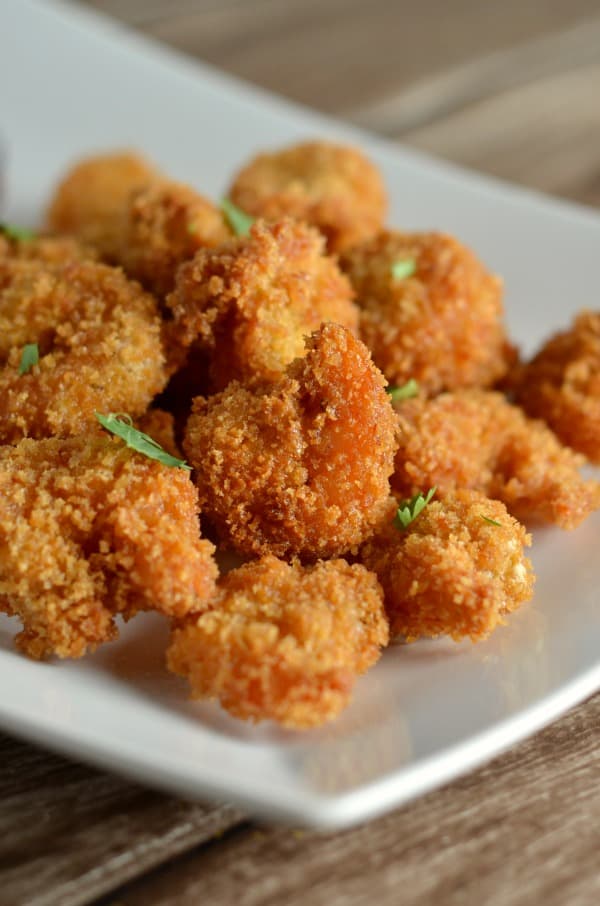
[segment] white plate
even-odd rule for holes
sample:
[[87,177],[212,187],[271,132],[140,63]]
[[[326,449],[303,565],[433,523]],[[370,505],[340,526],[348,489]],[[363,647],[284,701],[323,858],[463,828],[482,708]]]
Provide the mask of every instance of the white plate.
[[[600,687],[599,513],[576,532],[537,531],[533,553],[538,579],[535,598],[488,642],[476,645],[437,641],[390,649],[376,668],[358,684],[353,706],[331,727],[303,734],[286,733],[269,726],[254,728],[231,720],[215,706],[188,704],[185,685],[164,671],[165,626],[159,617],[139,617],[126,628],[121,639],[80,662],[35,664],[12,652],[13,623],[0,617],[0,725],[15,733],[143,781],[191,797],[232,800],[262,815],[325,827],[338,827],[371,817],[458,775],[533,731]],[[598,307],[600,296],[600,219],[591,212],[506,186],[396,147],[266,95],[154,45],[75,7],[20,0],[4,0],[0,8],[0,130],[9,149],[7,220],[35,222],[54,181],[69,162],[92,149],[138,145],[170,172],[218,198],[234,169],[254,152],[311,135],[359,142],[383,169],[392,197],[391,222],[415,228],[442,227],[465,239],[506,280],[508,317],[512,332],[527,350],[581,307]]]

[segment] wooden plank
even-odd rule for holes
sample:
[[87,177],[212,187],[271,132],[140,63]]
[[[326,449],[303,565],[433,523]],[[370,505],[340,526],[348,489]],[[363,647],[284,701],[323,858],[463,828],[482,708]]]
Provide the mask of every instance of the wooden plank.
[[109,775],[66,760],[0,735],[0,879],[0,903],[12,906],[79,906],[189,848],[212,838],[237,824],[243,817],[239,811],[228,805],[203,806],[179,801]]
[[194,906],[200,902],[218,906],[349,906],[417,906],[461,906],[465,904],[571,906],[600,902],[598,855],[600,848],[600,694],[556,724],[476,772],[385,817],[343,833],[325,835],[291,830],[243,828],[227,836],[219,845],[195,851],[114,894],[106,903],[122,906]]

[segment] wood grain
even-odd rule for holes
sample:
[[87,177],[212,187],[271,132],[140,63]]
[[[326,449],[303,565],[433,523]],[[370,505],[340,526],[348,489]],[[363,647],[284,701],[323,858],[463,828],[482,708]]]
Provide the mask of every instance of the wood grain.
[[[248,826],[239,812],[228,806],[206,807],[182,802],[0,737],[0,906],[79,906],[105,894],[110,906],[197,906],[238,906],[404,904],[408,906],[526,906],[592,906],[600,901],[600,760],[600,699],[599,695],[541,733],[479,771],[381,819],[342,834],[324,835]],[[266,88],[353,121],[398,140],[480,170],[587,203],[600,204],[600,6],[599,0],[453,0],[452,5],[433,0],[285,0],[97,0],[87,3],[137,29]]]

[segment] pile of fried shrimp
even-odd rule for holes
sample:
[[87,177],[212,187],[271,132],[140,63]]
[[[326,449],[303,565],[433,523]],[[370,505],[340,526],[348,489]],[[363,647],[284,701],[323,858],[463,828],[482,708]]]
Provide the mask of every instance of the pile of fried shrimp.
[[[0,227],[0,609],[21,623],[14,645],[29,658],[79,658],[118,636],[118,620],[157,610],[170,622],[166,668],[188,680],[193,698],[217,700],[234,717],[302,729],[332,720],[349,704],[357,677],[374,665],[390,641],[442,636],[481,641],[533,596],[534,574],[525,550],[532,543],[528,529],[547,524],[571,531],[600,505],[600,484],[580,472],[584,463],[600,464],[600,311],[582,311],[528,361],[522,359],[504,324],[502,282],[458,238],[439,232],[408,232],[388,226],[386,190],[378,168],[356,148],[316,140],[258,155],[236,173],[221,203],[173,180],[136,152],[118,151],[77,161],[56,186],[43,222],[35,233],[9,224]],[[223,551],[235,552],[241,565],[225,573],[218,565]]]

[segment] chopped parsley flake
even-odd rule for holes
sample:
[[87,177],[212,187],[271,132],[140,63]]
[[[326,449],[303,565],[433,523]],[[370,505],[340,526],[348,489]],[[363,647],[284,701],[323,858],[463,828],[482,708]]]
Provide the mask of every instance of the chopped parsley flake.
[[28,229],[4,223],[0,223],[0,232],[7,236],[10,239],[14,241],[29,241],[35,238],[35,233]]
[[250,229],[253,224],[255,219],[244,212],[228,199],[224,198],[221,202],[221,209],[226,219],[228,224],[237,236],[244,236],[248,235]]
[[32,344],[26,344],[23,349],[18,370],[20,375],[23,375],[29,372],[33,366],[38,364],[39,360],[39,350],[37,342]]
[[158,461],[166,466],[191,470],[190,466],[184,461],[173,456],[166,451],[155,441],[150,437],[134,427],[130,416],[117,413],[110,413],[106,415],[95,412],[95,416],[99,423],[108,431],[125,441],[126,446],[142,454],[151,459]]
[[423,510],[431,500],[436,491],[436,487],[432,487],[424,497],[422,493],[417,494],[409,500],[402,502],[399,506],[394,521],[395,527],[402,531],[406,529]]
[[484,515],[480,517],[486,522],[497,527],[501,527],[501,523],[498,522],[491,518]]
[[393,263],[391,267],[391,273],[394,280],[404,280],[414,275],[416,271],[416,259],[408,258],[406,259],[400,259]]
[[418,383],[415,379],[411,379],[401,386],[388,385],[386,391],[393,401],[410,399],[418,395],[419,391],[419,387]]

